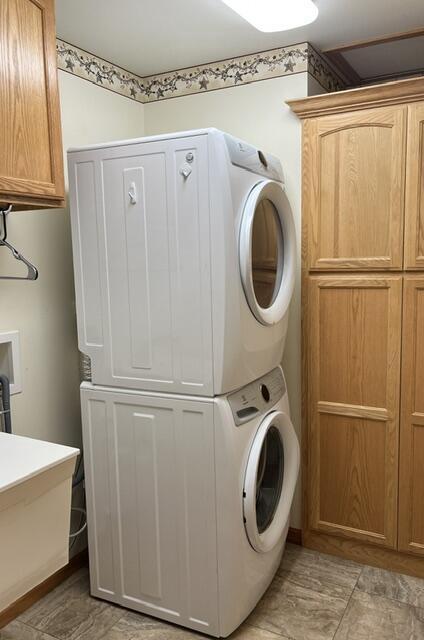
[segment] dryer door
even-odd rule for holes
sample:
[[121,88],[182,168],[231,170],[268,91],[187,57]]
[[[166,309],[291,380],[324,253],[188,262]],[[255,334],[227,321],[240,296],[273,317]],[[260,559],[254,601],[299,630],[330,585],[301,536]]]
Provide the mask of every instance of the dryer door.
[[299,443],[289,416],[285,413],[277,411],[268,414],[259,427],[250,451],[246,470],[243,497],[245,527],[250,544],[257,552],[267,552],[273,549],[280,541],[288,524],[290,512],[299,471],[300,458]]
[[270,180],[264,180],[257,184],[250,193],[247,199],[242,218],[240,233],[240,268],[243,286],[250,309],[260,323],[267,325],[276,324],[283,318],[289,307],[294,287],[296,259],[296,238],[292,213],[283,187],[280,183]]

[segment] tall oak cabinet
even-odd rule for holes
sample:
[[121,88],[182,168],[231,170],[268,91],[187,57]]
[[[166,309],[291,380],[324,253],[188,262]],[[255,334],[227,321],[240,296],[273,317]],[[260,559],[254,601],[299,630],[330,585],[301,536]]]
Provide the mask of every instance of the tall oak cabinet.
[[304,545],[382,566],[424,576],[424,77],[404,81],[309,98],[288,103],[303,121],[303,408],[304,412],[303,455]]

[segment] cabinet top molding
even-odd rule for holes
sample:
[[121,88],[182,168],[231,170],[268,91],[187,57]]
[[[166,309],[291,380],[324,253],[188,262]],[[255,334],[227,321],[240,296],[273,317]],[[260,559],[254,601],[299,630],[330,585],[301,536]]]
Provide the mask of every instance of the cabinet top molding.
[[424,99],[424,76],[409,79],[347,90],[300,99],[286,101],[293,112],[303,119],[346,111],[360,110],[366,108],[384,106],[401,103],[418,101]]

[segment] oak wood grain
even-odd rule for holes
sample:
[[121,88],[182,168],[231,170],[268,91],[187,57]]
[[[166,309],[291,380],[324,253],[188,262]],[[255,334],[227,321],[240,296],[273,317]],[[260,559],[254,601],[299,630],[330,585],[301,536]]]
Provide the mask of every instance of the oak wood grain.
[[404,179],[406,152],[406,106],[365,110],[359,113],[349,113],[308,120],[305,124],[305,144],[306,168],[310,174],[308,178],[311,192],[305,193],[308,222],[308,268],[318,270],[374,270],[402,269],[403,258]]
[[389,549],[373,544],[369,544],[356,540],[351,540],[331,535],[309,531],[310,532],[303,532],[303,544],[304,546],[321,552],[346,558],[368,565],[379,567],[396,572],[424,578],[424,558]]
[[38,206],[57,206],[58,202],[63,204],[64,192],[63,165],[56,59],[54,9],[53,0],[3,0],[0,4],[0,139],[2,143],[2,152],[0,156],[0,202],[14,202],[19,209],[20,197],[27,204]]
[[302,531],[301,529],[295,528],[290,527],[288,531],[287,540],[288,543],[295,544],[301,546],[302,544]]
[[287,103],[300,119],[310,118],[349,111],[351,112],[364,109],[421,101],[424,99],[424,76],[353,89],[288,101]]
[[375,407],[354,405],[343,403],[319,401],[317,405],[318,413],[323,414],[338,415],[351,417],[364,418],[368,420],[385,421],[389,419],[390,415],[387,409]]
[[399,549],[424,555],[424,359],[424,275],[415,277],[411,276],[405,277],[403,320],[402,377],[402,399],[400,445],[400,484],[399,507]]
[[308,531],[310,526],[309,463],[309,452],[310,446],[309,431],[310,413],[309,409],[311,405],[310,393],[309,344],[310,339],[309,330],[310,323],[309,290],[310,279],[308,266],[309,262],[308,252],[309,242],[309,235],[308,224],[310,203],[315,194],[313,190],[314,186],[310,181],[312,173],[310,164],[311,160],[308,152],[309,143],[305,125],[302,129],[302,208],[301,231],[301,369],[302,373],[301,396],[301,479],[302,505],[302,531]]
[[[422,78],[297,101],[294,109],[303,119],[302,210],[302,418],[303,537],[306,546],[424,577],[424,507],[424,355],[424,275],[402,276],[410,271],[424,270],[423,208],[424,182],[424,82]],[[320,140],[334,133],[340,140],[322,145]],[[369,211],[363,218],[355,216],[365,203]],[[389,146],[384,138],[388,131],[393,138]],[[379,229],[373,225],[376,210]],[[393,183],[391,169],[398,171]],[[374,135],[374,126],[383,129]],[[388,161],[388,146],[393,153]],[[379,186],[376,174],[383,178]],[[391,202],[383,192],[385,186]],[[395,182],[395,198],[391,191]]]
[[308,285],[308,376],[309,392],[308,461],[309,526],[315,530],[332,533],[394,548],[397,540],[397,495],[402,278],[398,276],[359,275],[311,276]]
[[405,266],[406,270],[424,269],[424,101],[408,106],[408,127],[406,189],[405,226]]

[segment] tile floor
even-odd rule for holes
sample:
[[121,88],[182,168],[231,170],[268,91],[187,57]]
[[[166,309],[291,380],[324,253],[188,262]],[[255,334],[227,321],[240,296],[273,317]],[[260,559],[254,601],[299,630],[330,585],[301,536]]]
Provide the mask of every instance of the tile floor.
[[[279,571],[271,586],[247,621],[230,638],[237,640],[424,640],[424,581],[357,564],[292,545],[288,545]],[[1,631],[0,640],[200,640],[203,636],[89,597],[88,572],[83,568]]]

